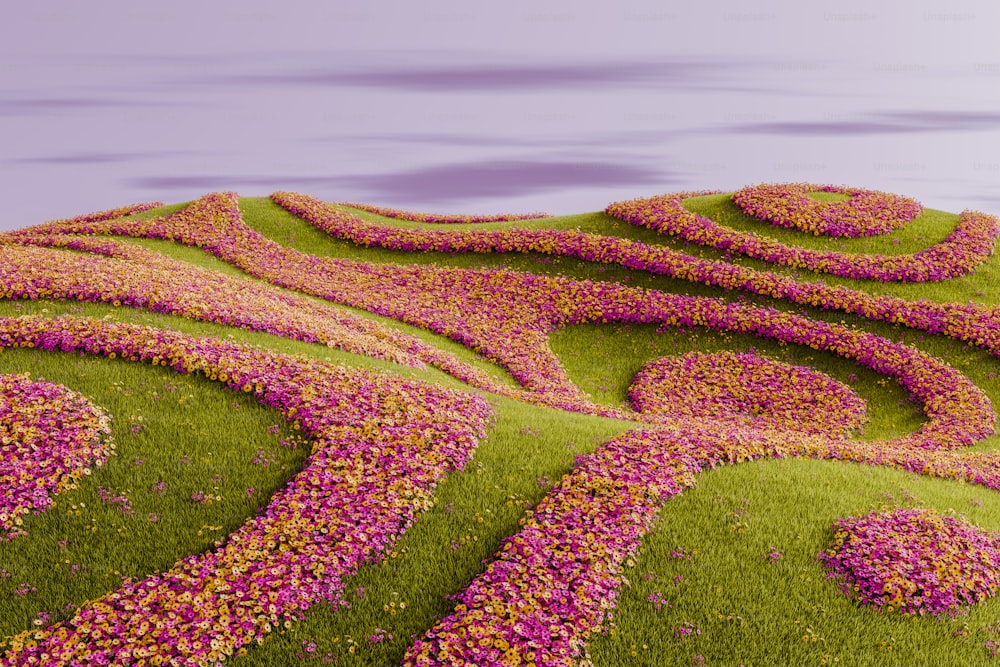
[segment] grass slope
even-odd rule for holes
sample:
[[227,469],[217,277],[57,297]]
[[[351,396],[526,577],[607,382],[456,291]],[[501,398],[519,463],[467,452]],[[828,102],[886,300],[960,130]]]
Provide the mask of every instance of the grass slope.
[[[907,618],[859,608],[826,579],[816,556],[831,540],[834,519],[885,507],[923,506],[963,515],[980,527],[1000,531],[1000,497],[986,489],[891,470],[824,461],[777,460],[723,467],[700,476],[697,488],[667,503],[629,572],[610,631],[588,643],[594,665],[985,665],[994,663],[984,643],[993,639],[1000,601],[993,599],[956,618]],[[116,360],[23,350],[0,351],[0,373],[26,372],[80,391],[113,415],[117,456],[58,499],[53,510],[25,521],[29,537],[0,544],[0,636],[8,636],[55,618],[117,586],[124,577],[139,578],[163,570],[184,555],[205,550],[255,513],[302,464],[308,449],[278,414],[203,378]],[[397,665],[407,647],[454,607],[449,597],[462,590],[552,484],[572,469],[574,458],[634,425],[627,422],[567,413],[489,395],[497,419],[468,469],[450,476],[436,491],[435,505],[408,531],[381,565],[366,567],[348,581],[350,609],[334,610],[321,605],[227,663],[237,665],[314,664]],[[917,429],[925,418],[899,385],[834,355],[739,335],[588,324],[555,331],[550,344],[573,381],[599,403],[622,406],[632,377],[649,359],[696,350],[749,350],[821,370],[849,385],[867,401],[871,418],[862,438],[888,438]],[[738,298],[721,290],[601,264],[533,254],[479,255],[395,252],[335,241],[265,198],[240,201],[245,222],[276,242],[318,256],[464,267],[496,267],[640,286],[692,295]],[[455,387],[462,384],[435,369],[415,370],[320,346],[135,310],[87,304],[43,302],[0,302],[0,315],[64,313],[106,317],[223,338]],[[926,210],[914,223],[884,238],[831,241],[769,226],[743,215],[724,194],[689,199],[688,208],[726,225],[806,247],[907,254],[944,239],[958,218],[953,214]],[[866,329],[937,355],[969,376],[997,405],[1000,401],[997,358],[947,339],[853,317],[759,299],[763,303]],[[823,277],[823,281],[881,294],[992,305],[1000,303],[1000,259],[994,257],[971,275],[942,284],[888,285]],[[721,252],[695,248],[596,212],[526,222],[492,223],[474,228],[574,229],[674,247],[699,256],[720,258]],[[448,339],[388,319],[361,313],[456,354],[513,387],[507,372]],[[126,240],[186,262],[230,274],[241,272],[198,249],[161,241]],[[126,514],[101,498],[100,491],[129,498],[133,512]],[[408,228],[432,227],[359,212],[360,218]],[[793,272],[747,260],[734,261],[788,275]],[[176,204],[139,215],[150,218],[182,208]],[[1000,437],[978,443],[975,449],[996,450]],[[220,499],[205,503],[191,499],[198,491]],[[687,637],[677,633],[684,626],[698,629]]]

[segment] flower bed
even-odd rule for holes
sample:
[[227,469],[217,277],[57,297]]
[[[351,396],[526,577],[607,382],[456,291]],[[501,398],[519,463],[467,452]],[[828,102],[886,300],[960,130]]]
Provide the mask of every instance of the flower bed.
[[889,612],[897,610],[904,614],[955,614],[965,606],[974,604],[995,594],[1000,582],[1000,535],[983,531],[958,519],[938,515],[934,509],[903,509],[842,519],[834,523],[835,537],[830,549],[818,555],[829,571],[829,578],[840,580],[843,592],[857,598],[861,604]]
[[[139,308],[317,343],[355,353],[419,368],[429,364],[477,387],[501,393],[505,390],[485,373],[434,346],[363,317],[293,294],[283,294],[254,280],[222,274],[175,260],[143,248],[108,240],[53,234],[33,234],[6,238],[8,244],[0,244],[0,299],[69,299]],[[47,248],[62,248],[86,252],[99,257],[56,251]],[[32,272],[23,272],[23,266],[33,266]]]
[[[866,442],[815,433],[788,435],[784,429],[685,416],[616,438],[584,458],[523,521],[523,530],[506,540],[496,560],[459,597],[457,608],[406,653],[408,664],[578,664],[588,635],[602,627],[614,606],[623,567],[650,526],[659,503],[694,484],[694,475],[708,467],[770,456],[808,456],[888,466],[1000,488],[1000,454],[950,452],[993,433],[995,416],[988,398],[960,373],[926,354],[877,336],[776,310],[591,282],[508,272],[376,265],[311,257],[271,242],[242,224],[233,196],[213,195],[166,219],[63,225],[62,230],[168,238],[205,248],[228,262],[270,282],[407,321],[450,336],[510,368],[535,403],[634,419],[635,414],[593,406],[568,380],[546,342],[555,327],[587,322],[634,322],[748,333],[835,353],[898,380],[922,404],[929,421],[915,432],[887,442]],[[307,466],[272,502],[267,511],[208,553],[182,560],[166,573],[133,583],[83,607],[67,622],[21,635],[4,665],[39,658],[44,650],[64,661],[175,657],[182,665],[221,659],[322,599],[340,603],[342,577],[381,552],[427,503],[432,485],[450,467],[461,467],[488,410],[481,401],[358,373],[206,339],[90,320],[0,320],[0,343],[118,355],[166,364],[185,372],[200,371],[283,411],[318,442]],[[974,317],[979,311],[923,309],[885,311],[884,319],[923,316],[925,328],[943,327],[991,346],[996,327]],[[555,253],[591,252],[583,241],[573,250],[560,246],[580,237],[538,235]],[[115,244],[93,241],[86,251],[114,256]],[[323,204],[306,213],[325,217],[331,209]],[[934,320],[941,313],[956,315],[949,321]],[[460,426],[444,421],[464,414]],[[631,246],[609,249],[609,258]],[[834,290],[823,295],[855,295]]]
[[[913,220],[922,212],[922,206],[913,199],[874,190],[802,183],[766,184],[745,187],[734,193],[732,200],[746,214],[782,227],[795,229],[816,235],[840,237],[874,236],[888,233]],[[835,193],[850,196],[848,201],[820,202],[808,196],[810,192]]]
[[[248,228],[242,221],[233,195],[210,195],[169,218],[81,225],[71,231],[94,233],[115,233],[166,238],[200,246],[247,272],[278,285],[381,314],[449,336],[508,369],[526,391],[521,397],[541,405],[615,417],[635,418],[636,414],[595,405],[571,382],[548,345],[548,333],[571,324],[623,322],[675,326],[701,326],[722,331],[739,331],[829,351],[896,378],[924,405],[931,422],[909,437],[928,448],[959,447],[993,430],[994,416],[988,400],[971,382],[942,363],[912,349],[869,334],[775,310],[625,287],[620,285],[522,273],[419,266],[384,265],[313,257],[281,246]],[[956,309],[951,319],[934,318],[911,303],[924,329],[946,331],[997,351],[1000,333],[995,316],[980,308],[981,319]],[[311,198],[295,196],[296,213],[315,217],[330,214],[331,208]],[[888,308],[879,319],[909,323],[904,312]],[[35,228],[35,233],[59,229]]]
[[[873,296],[861,291],[806,282],[721,261],[696,258],[667,248],[647,245],[627,240],[571,231],[515,230],[462,232],[431,230],[402,230],[368,223],[305,195],[275,192],[271,199],[330,235],[362,245],[404,250],[452,252],[533,252],[578,258],[588,261],[612,263],[677,279],[779,299],[827,310],[839,310],[875,320],[896,323],[962,340],[1000,354],[1000,326],[993,310],[970,304],[936,303],[924,300],[913,301],[887,296]],[[986,214],[965,212],[950,240],[927,251],[961,258],[969,270],[992,253],[994,240],[1000,231],[1000,221]],[[929,280],[936,269],[934,258],[924,255],[920,265],[907,270],[913,280]],[[679,204],[689,194],[676,195],[675,209],[690,219],[699,219]],[[611,207],[624,207],[655,200],[617,203]],[[700,243],[710,243],[710,235],[691,239]],[[716,231],[722,230],[714,222],[700,218]],[[822,271],[829,262],[816,263],[815,269]],[[797,259],[788,261],[794,266],[802,266]],[[230,261],[237,261],[238,253],[232,253]],[[901,266],[906,266],[907,256],[902,256]],[[800,249],[782,247],[796,254]],[[355,268],[341,264],[344,270]]]
[[364,563],[378,560],[428,506],[435,486],[447,472],[465,466],[492,412],[483,398],[399,379],[235,344],[134,325],[82,318],[0,318],[0,345],[105,355],[167,366],[184,373],[199,372],[235,390],[254,394],[262,404],[275,408],[315,443],[303,469],[273,496],[266,509],[207,552],[182,559],[165,572],[137,581],[126,580],[120,589],[80,606],[68,620],[12,637],[0,665],[156,664],[203,665],[222,660],[323,600],[335,606],[344,604],[342,580]]
[[439,622],[407,651],[403,664],[412,667],[438,665],[579,665],[588,639],[614,607],[625,559],[636,551],[642,537],[650,528],[658,504],[693,484],[690,463],[667,447],[656,446],[664,433],[630,432],[603,445],[594,454],[578,458],[574,470],[558,484],[521,523],[521,531],[505,539],[499,554],[457,598],[456,611]]
[[633,408],[641,413],[681,415],[705,418],[746,417],[758,424],[774,428],[821,433],[848,433],[859,428],[866,420],[866,405],[863,399],[845,385],[824,374],[805,367],[788,364],[750,353],[719,352],[710,354],[694,352],[676,357],[663,357],[648,363],[636,374],[628,391],[628,398]]
[[387,217],[403,220],[439,224],[473,224],[506,221],[530,220],[550,217],[549,214],[540,212],[524,214],[470,215],[453,215],[430,213],[414,212],[362,203],[348,202],[339,202],[339,205],[376,214]]
[[83,396],[60,385],[34,380],[25,375],[0,375],[0,542],[24,535],[21,517],[32,512],[41,514],[53,504],[53,496],[76,487],[79,480],[91,472],[91,467],[100,467],[114,451],[110,435],[110,415]]
[[[292,295],[283,295],[257,281],[210,271],[136,247],[130,248],[107,241],[48,236],[29,239],[36,246],[46,245],[87,251],[107,257],[65,252],[45,247],[0,246],[0,297],[7,299],[67,299],[139,308],[323,344],[356,353],[412,366],[424,365],[416,356],[401,349],[396,343],[405,337],[369,320]],[[27,274],[23,269],[26,265],[34,268]]]
[[713,193],[705,192],[686,192],[613,203],[607,207],[606,212],[625,221],[680,238],[686,241],[744,255],[765,262],[860,280],[915,282],[939,281],[967,274],[992,254],[996,240],[1000,234],[1000,219],[979,212],[966,211],[961,214],[956,229],[941,242],[911,255],[854,254],[794,247],[761,235],[731,229],[690,211],[683,206],[683,199]]
[[[994,453],[991,464],[952,452],[927,452],[900,441],[871,443],[812,434],[789,438],[787,432],[723,423],[700,425],[693,423],[683,427],[630,431],[600,446],[593,454],[578,458],[575,466],[523,521],[519,532],[505,539],[493,561],[457,596],[455,609],[408,648],[403,664],[409,667],[450,667],[469,664],[510,665],[532,664],[542,667],[572,667],[587,661],[586,641],[595,633],[605,630],[614,610],[626,563],[638,552],[642,537],[651,529],[660,504],[696,484],[696,474],[714,467],[770,457],[804,456],[886,466],[905,461],[907,469],[954,479],[967,479],[956,469],[975,470],[988,487],[1000,490],[1000,459]],[[966,569],[979,591],[994,587],[995,574],[985,587],[974,575],[986,569],[982,563]],[[964,545],[955,540],[948,553],[957,553]],[[958,558],[971,563],[972,557]]]
[[[535,394],[545,394],[545,404],[561,407],[580,406],[587,400],[572,388],[551,354],[543,354],[544,340],[526,330],[537,329],[537,323],[508,323],[507,330],[515,340],[511,343],[469,331],[483,313],[460,314],[457,322],[452,312],[410,313],[408,300],[397,303],[415,279],[427,284],[448,271],[431,267],[388,267],[348,261],[315,258],[281,246],[248,228],[241,220],[233,195],[209,195],[170,217],[150,220],[33,227],[21,236],[56,231],[115,234],[168,239],[202,247],[230,263],[269,282],[383,314],[448,335],[507,368],[515,378]],[[729,289],[738,289],[826,309],[836,309],[946,335],[1000,352],[1000,329],[993,311],[973,305],[912,302],[892,297],[875,297],[851,289],[807,283],[717,261],[701,260],[670,251],[648,257],[639,245],[622,240],[622,248],[604,243],[604,237],[568,232],[529,232],[525,230],[503,230],[502,234],[527,233],[534,239],[531,249],[601,261],[622,261],[626,266]],[[328,228],[344,221],[369,224],[303,195],[275,196],[276,201],[320,227]],[[486,244],[459,242],[468,232],[433,232],[423,249],[497,250],[495,240]],[[393,246],[380,237],[388,228],[378,228],[366,239],[347,234],[358,243]],[[535,349],[535,359],[528,363],[506,348],[510,345]],[[488,290],[510,272],[478,272],[477,282],[490,273]],[[645,300],[641,290],[635,290],[634,302]],[[379,295],[364,294],[370,286],[383,292]],[[409,234],[415,230],[396,230],[392,233]],[[441,281],[450,290],[451,279]],[[458,275],[477,276],[474,271]]]

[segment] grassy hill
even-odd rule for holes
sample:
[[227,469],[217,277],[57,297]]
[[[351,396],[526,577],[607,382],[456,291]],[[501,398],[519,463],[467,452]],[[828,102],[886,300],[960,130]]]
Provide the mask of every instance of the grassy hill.
[[[127,207],[0,235],[0,375],[15,377],[0,407],[0,664],[85,664],[382,665],[394,664],[793,665],[988,665],[1000,661],[999,580],[1000,466],[993,405],[1000,399],[1000,261],[992,254],[1000,222],[983,214],[908,208],[898,200],[806,187],[790,214],[764,195],[778,222],[751,216],[727,193],[694,193],[613,204],[606,212],[524,219],[445,219],[328,203],[289,192],[253,199],[220,192],[183,205]],[[882,554],[884,567],[919,560],[921,587],[865,591],[829,574],[819,555],[834,548],[836,521],[917,508],[976,527],[991,546],[950,552],[944,521],[926,535],[909,525],[901,544],[935,546]],[[839,237],[808,225],[847,219],[889,222],[878,234]],[[934,582],[985,598],[931,613]],[[866,546],[868,566],[898,535],[886,532]]]

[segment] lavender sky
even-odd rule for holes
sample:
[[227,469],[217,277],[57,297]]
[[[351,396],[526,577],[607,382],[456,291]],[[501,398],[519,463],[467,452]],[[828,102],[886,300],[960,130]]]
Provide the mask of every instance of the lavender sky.
[[679,190],[725,189],[758,182],[807,181],[870,187],[912,196],[934,209],[1000,211],[1000,7],[995,2],[853,1],[820,4],[779,2],[602,3],[561,0],[466,2],[194,1],[50,0],[9,4],[0,27],[0,190],[4,204],[0,230],[140,201],[179,202],[222,188],[257,197],[284,188],[335,200],[365,201],[429,211],[490,213],[543,210],[558,214],[600,210],[611,201]]

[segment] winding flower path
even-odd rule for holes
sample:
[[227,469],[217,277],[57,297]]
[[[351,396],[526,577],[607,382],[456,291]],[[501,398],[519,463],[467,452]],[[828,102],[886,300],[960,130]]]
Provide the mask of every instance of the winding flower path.
[[11,638],[0,665],[211,664],[260,639],[283,622],[300,618],[305,610],[321,600],[336,605],[343,603],[343,579],[364,563],[376,561],[429,505],[435,486],[447,472],[462,468],[468,461],[493,411],[482,398],[398,379],[236,344],[92,318],[0,318],[0,346],[94,354],[166,366],[182,373],[199,372],[237,391],[254,394],[262,404],[275,408],[315,443],[304,468],[273,496],[267,508],[209,552],[184,558],[167,571],[139,581],[126,581],[120,589],[81,606],[70,619]]
[[[733,202],[748,215],[782,227],[798,229],[816,235],[843,237],[874,236],[891,232],[916,218],[924,208],[913,199],[874,190],[802,183],[788,184],[765,184],[743,188],[733,194]],[[813,192],[840,194],[848,200],[820,202],[808,196]]]
[[[647,422],[581,457],[459,596],[454,610],[410,646],[405,665],[575,665],[586,659],[586,640],[611,618],[626,559],[634,554],[663,502],[695,484],[697,473],[715,466],[769,457],[801,456],[888,466],[1000,490],[1000,453],[959,451],[995,433],[996,416],[989,398],[959,371],[921,351],[866,332],[774,309],[602,283],[505,271],[386,265],[316,257],[277,244],[244,224],[233,193],[215,193],[170,216],[138,220],[116,218],[120,210],[53,223],[0,236],[0,289],[4,298],[75,299],[150,309],[317,342],[410,365],[432,362],[478,387],[550,407]],[[220,660],[320,601],[342,603],[342,578],[378,558],[429,504],[436,482],[468,461],[489,420],[490,408],[482,398],[210,339],[86,318],[0,318],[0,344],[113,356],[202,373],[279,410],[316,442],[305,469],[274,497],[267,509],[212,550],[84,605],[70,620],[14,637],[0,665],[136,662],[194,665]],[[556,328],[587,323],[627,322],[745,333],[837,354],[895,380],[922,405],[926,421],[913,433],[874,443],[849,437],[865,407],[853,393],[835,386],[825,428],[670,409],[670,401],[656,400],[665,378],[652,370],[636,379],[636,400],[654,399],[644,412],[596,405],[572,383],[547,343]],[[398,249],[455,252],[539,252],[603,262],[905,325],[969,342],[1000,356],[1000,320],[996,309],[882,297],[809,283],[629,241],[569,231],[517,230],[405,230],[371,223],[305,195],[274,193],[273,200],[322,230],[358,244]],[[904,258],[802,255],[740,235],[730,238],[681,206],[685,193],[610,205],[609,213],[667,232],[746,253],[773,253],[778,264],[860,272],[855,277],[884,280],[936,280],[966,273],[989,256],[1000,228],[994,217],[964,212],[954,233],[940,245]],[[509,370],[523,389],[511,390],[417,341],[340,310],[242,278],[222,277],[120,242],[79,237],[95,234],[165,239],[199,247],[266,283],[415,324],[458,341]],[[764,374],[749,383],[767,384],[776,404],[798,406],[789,393],[818,379],[804,370],[775,381],[773,364],[740,360]],[[687,397],[697,403],[704,387],[693,386]],[[755,410],[737,402],[735,411]]]

